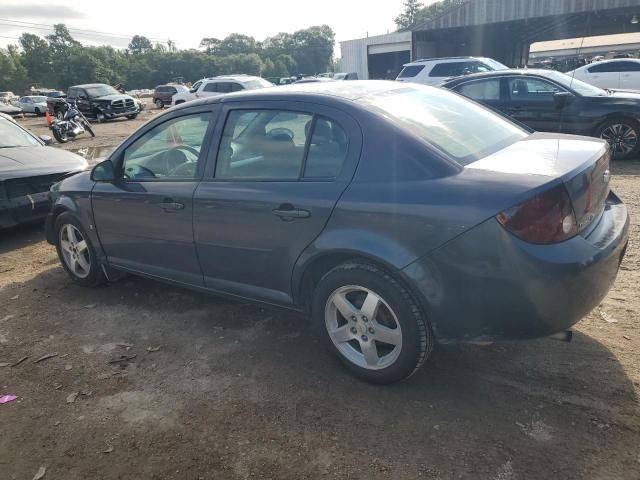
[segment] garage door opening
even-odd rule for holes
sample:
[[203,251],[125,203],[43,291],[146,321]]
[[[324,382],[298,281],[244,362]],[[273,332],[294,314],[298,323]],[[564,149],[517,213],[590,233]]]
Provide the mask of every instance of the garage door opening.
[[368,53],[368,63],[369,79],[395,79],[402,68],[403,64],[410,62],[410,50],[402,51],[383,53]]

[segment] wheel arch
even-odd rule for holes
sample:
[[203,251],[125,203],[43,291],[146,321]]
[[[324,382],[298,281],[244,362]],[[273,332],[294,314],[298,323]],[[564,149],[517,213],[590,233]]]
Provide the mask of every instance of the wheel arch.
[[635,115],[631,112],[612,112],[605,115],[601,120],[597,122],[594,128],[592,133],[594,136],[598,136],[600,129],[607,123],[613,120],[617,119],[630,120],[640,125],[640,117],[637,115]]

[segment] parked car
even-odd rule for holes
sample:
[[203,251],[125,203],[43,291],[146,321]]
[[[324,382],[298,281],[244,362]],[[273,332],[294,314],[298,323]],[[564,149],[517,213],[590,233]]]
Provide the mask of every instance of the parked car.
[[446,58],[439,58],[418,60],[404,65],[396,80],[403,82],[412,82],[436,86],[452,78],[480,72],[495,71],[503,70],[509,68],[499,62],[490,58],[478,57],[450,57]]
[[605,60],[583,66],[567,73],[570,76],[595,86],[605,89],[625,89],[640,90],[640,60],[627,58],[619,59]]
[[341,72],[337,72],[339,73],[334,73],[332,78],[335,80],[358,80],[358,76],[357,72],[347,72],[349,73]]
[[[68,87],[66,101],[70,103],[77,102],[78,108],[85,116],[96,118],[99,123],[112,119],[124,116],[129,119],[133,119],[137,117],[139,109],[134,98],[128,95],[120,93],[111,86],[104,84],[87,84]],[[67,103],[55,98],[48,98],[47,103],[49,112],[59,118],[62,118]]]
[[381,81],[355,81],[294,85],[196,101],[167,110],[141,128],[91,171],[63,180],[52,188],[53,207],[46,224],[47,240],[56,246],[62,265],[73,281],[91,287],[128,272],[216,294],[307,312],[330,348],[354,374],[371,382],[386,383],[408,378],[424,363],[436,341],[459,342],[544,336],[567,330],[600,303],[613,283],[627,243],[629,223],[626,207],[610,189],[608,145],[600,139],[531,132],[479,105],[443,89]]
[[18,98],[13,92],[9,91],[3,91],[1,92],[0,93],[0,103],[11,103],[11,101],[19,99]]
[[195,83],[188,92],[179,93],[173,96],[173,103],[176,105],[198,98],[203,98],[222,95],[228,93],[236,92],[246,90],[254,90],[274,86],[272,83],[260,77],[245,75],[231,75],[227,76],[220,76],[202,79]]
[[506,70],[479,74],[458,78],[444,84],[444,88],[450,89],[486,105],[507,115],[537,131],[570,133],[598,137],[606,140],[611,144],[616,160],[632,157],[638,154],[640,147],[640,93],[609,91],[598,88],[559,72],[544,70],[521,69],[523,70]]
[[296,84],[314,83],[325,82],[331,82],[335,80],[333,78],[321,77],[306,77],[301,79],[294,82]]
[[68,151],[45,146],[52,141],[50,137],[37,137],[13,121],[0,114],[0,229],[12,227],[18,224],[43,220],[50,209],[48,194],[52,184],[68,173],[80,171],[88,167],[86,160]]
[[24,113],[33,113],[37,115],[44,115],[47,110],[47,97],[43,96],[24,96],[19,98],[17,106],[22,109]]
[[165,106],[172,106],[173,96],[179,93],[186,93],[190,90],[185,85],[171,84],[165,85],[160,85],[156,87],[153,96],[153,102],[159,110]]

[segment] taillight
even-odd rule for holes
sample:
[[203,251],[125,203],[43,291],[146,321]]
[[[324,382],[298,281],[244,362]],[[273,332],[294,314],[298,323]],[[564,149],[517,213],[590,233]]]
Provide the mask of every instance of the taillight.
[[498,222],[514,235],[527,242],[537,244],[549,244],[558,243],[575,236],[578,232],[578,226],[572,204],[566,188],[561,184],[497,215]]

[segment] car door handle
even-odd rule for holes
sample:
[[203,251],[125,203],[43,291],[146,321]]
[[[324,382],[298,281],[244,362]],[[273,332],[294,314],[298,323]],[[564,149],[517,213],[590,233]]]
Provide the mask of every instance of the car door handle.
[[169,199],[165,199],[164,201],[158,204],[163,210],[181,210],[185,208],[185,205],[181,203],[175,202]]
[[308,210],[300,209],[295,209],[292,205],[288,204],[283,204],[277,209],[272,210],[273,214],[280,217],[284,220],[287,220],[299,218],[306,218],[310,217],[310,213]]

